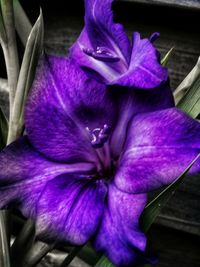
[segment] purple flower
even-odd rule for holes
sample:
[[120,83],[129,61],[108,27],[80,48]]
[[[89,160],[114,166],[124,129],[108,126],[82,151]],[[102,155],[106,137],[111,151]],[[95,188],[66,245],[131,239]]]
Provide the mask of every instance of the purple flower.
[[85,0],[85,26],[80,36],[70,50],[70,56],[76,60],[84,69],[94,77],[102,81],[102,80],[107,84],[125,86],[137,88],[148,89],[155,88],[168,79],[167,69],[161,66],[159,62],[159,55],[153,44],[153,41],[158,38],[159,34],[155,32],[150,38],[150,40],[141,38],[139,33],[133,33],[132,41],[132,45],[131,45],[122,25],[113,22],[111,5],[112,5],[113,0]]
[[[76,50],[77,42],[73,49],[79,52],[70,59],[44,55],[41,59],[32,88],[26,105],[25,120],[26,131],[27,135],[22,137],[3,150],[0,154],[0,193],[1,207],[17,207],[25,216],[35,219],[38,237],[49,242],[61,241],[76,245],[82,245],[91,239],[96,250],[105,253],[116,266],[127,267],[145,261],[146,238],[139,225],[139,218],[147,202],[147,193],[152,190],[168,184],[175,180],[185,169],[197,155],[200,151],[200,123],[175,108],[171,92],[167,84],[166,71],[159,64],[156,56],[157,52],[151,43],[147,40],[140,41],[136,38],[138,43],[133,53],[137,61],[137,67],[133,72],[134,58],[129,65],[132,70],[128,71],[109,83],[120,85],[126,84],[131,86],[108,86],[90,78],[77,64],[78,59],[93,62],[90,66],[91,70],[97,71],[98,62],[105,64],[105,68],[121,68],[121,55],[119,60],[110,60],[111,56],[106,51],[106,55],[94,60],[95,53],[88,50],[90,46],[86,47],[82,50]],[[114,41],[119,45],[118,49],[125,59],[129,50],[119,42],[125,40],[121,26],[111,23],[110,1],[105,1],[105,10],[100,1],[86,1],[86,19],[90,18],[82,35],[87,36],[88,32],[92,33],[94,28],[100,32],[96,39],[102,40],[109,35],[107,30],[112,29],[112,34],[122,38]],[[194,173],[200,170],[199,160],[189,172]],[[109,47],[111,54],[115,48],[113,58],[120,57],[115,55],[116,45],[109,39],[113,46]],[[95,7],[98,3],[100,12],[105,12],[100,16]],[[106,79],[104,70],[99,70],[99,74]],[[109,43],[102,43],[101,47],[107,47]],[[89,3],[93,4],[90,12],[88,7]],[[151,87],[156,87],[151,90],[140,90]]]
[[[174,107],[168,87],[149,91],[134,91],[125,88],[119,92],[106,87],[102,84],[88,78],[73,61],[62,58],[50,56],[44,56],[41,60],[31,92],[26,107],[26,125],[27,135],[14,142],[0,153],[0,193],[1,207],[18,207],[25,216],[33,218],[36,222],[37,233],[41,239],[49,241],[55,240],[67,242],[76,245],[82,245],[92,238],[95,249],[104,252],[116,266],[131,266],[135,263],[142,260],[146,245],[146,238],[139,226],[139,218],[146,204],[147,198],[147,192],[165,185],[175,180],[200,151],[200,124]],[[197,172],[200,168],[200,164],[196,163],[191,172]]]

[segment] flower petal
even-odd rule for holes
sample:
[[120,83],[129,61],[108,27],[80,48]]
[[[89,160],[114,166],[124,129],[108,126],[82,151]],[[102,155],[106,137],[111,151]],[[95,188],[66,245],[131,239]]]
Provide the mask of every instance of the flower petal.
[[[161,111],[143,114],[133,117],[132,121],[131,121],[124,150],[115,179],[116,186],[125,192],[138,193],[147,192],[168,184],[172,182],[181,175],[188,166],[200,152],[200,123],[176,108],[172,108]],[[195,173],[200,171],[200,160],[195,163],[190,172],[191,173]]]
[[110,94],[104,86],[88,78],[80,68],[74,63],[64,58],[45,55],[41,60],[31,92],[28,99],[26,107],[25,122],[28,135],[31,142],[35,148],[46,156],[53,160],[64,162],[95,161],[95,153],[91,146],[87,128],[93,129],[97,127],[103,127],[104,123],[112,127],[115,120],[114,118],[115,110],[113,103],[110,99]]
[[114,23],[113,19],[112,4],[113,0],[107,0],[103,1],[99,0],[85,0],[85,26],[79,38],[72,47],[70,51],[70,56],[74,58],[82,67],[86,67],[94,70],[98,73],[108,82],[116,78],[119,74],[123,72],[128,68],[128,64],[130,60],[131,53],[131,49],[130,42],[121,24]]
[[77,176],[78,175],[61,175],[49,182],[47,184],[38,202],[37,209],[36,227],[37,233],[42,240],[64,241],[74,245],[82,245],[87,242],[89,238],[93,235],[100,221],[104,208],[104,201],[107,190],[106,185],[101,181],[93,181],[89,178],[87,180]]
[[128,88],[125,90],[115,90],[115,94],[118,94],[116,98],[119,100],[119,115],[118,122],[115,128],[114,132],[112,136],[111,145],[112,152],[117,158],[122,150],[126,137],[127,132],[128,124],[133,115],[146,112],[150,112],[169,108],[174,107],[174,103],[173,94],[167,82],[166,84],[158,88],[151,90],[146,91],[142,90],[132,90]]
[[134,194],[127,194],[120,191],[111,183],[109,187],[107,200],[105,204],[105,208],[101,223],[95,236],[94,242],[94,246],[96,250],[104,253],[116,266],[125,267],[135,266],[136,263],[144,261],[144,253],[146,246],[146,238],[144,234],[141,230],[139,226],[139,218],[146,204],[147,199],[146,194],[132,195]]
[[112,84],[137,88],[146,89],[150,89],[155,88],[166,82],[168,79],[168,73],[167,68],[163,67],[162,66],[159,61],[158,52],[150,40],[146,39],[141,39],[140,34],[136,32],[133,35],[133,43],[131,59],[130,63],[129,68],[120,78],[112,82]]
[[62,164],[50,161],[35,150],[30,144],[27,137],[22,137],[17,141],[13,143],[0,152],[0,207],[16,206],[20,208],[23,214],[28,217],[35,217],[35,211],[36,205],[39,196],[47,182],[57,176],[63,173],[90,173],[94,167],[91,163],[67,164]]
[[167,81],[168,77],[167,69],[161,66],[157,51],[152,42],[158,37],[158,33],[154,34],[150,39],[141,39],[139,33],[134,33],[133,35],[132,54],[131,51],[131,46],[128,38],[121,24],[117,24],[113,22],[112,4],[113,0],[108,0],[104,1],[98,0],[85,0],[85,26],[79,38],[70,49],[70,57],[74,58],[78,63],[87,73],[99,80],[100,79],[107,84],[125,86],[133,88],[148,89],[156,88]]

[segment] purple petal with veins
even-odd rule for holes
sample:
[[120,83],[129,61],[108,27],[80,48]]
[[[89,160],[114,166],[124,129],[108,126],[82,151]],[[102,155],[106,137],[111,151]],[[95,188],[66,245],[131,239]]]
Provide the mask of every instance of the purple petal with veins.
[[[99,75],[106,84],[125,86],[133,88],[146,89],[150,89],[155,88],[166,82],[168,78],[168,73],[166,68],[162,67],[159,61],[159,54],[153,44],[154,41],[159,37],[159,33],[153,33],[149,39],[141,39],[138,33],[133,34],[132,46],[122,26],[122,25],[114,22],[111,8],[113,0],[107,0],[103,1],[99,0],[85,0],[85,26],[77,41],[73,45],[70,50],[70,57],[75,59],[82,68],[91,76],[91,70],[97,73],[96,77],[99,81]],[[92,73],[94,78],[96,76]]]

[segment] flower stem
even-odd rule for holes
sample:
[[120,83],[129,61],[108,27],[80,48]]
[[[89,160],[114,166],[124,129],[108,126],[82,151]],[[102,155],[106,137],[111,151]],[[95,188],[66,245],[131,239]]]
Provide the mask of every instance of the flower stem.
[[8,221],[8,215],[6,210],[0,210],[0,266],[3,267],[10,267],[10,261],[9,244],[9,240],[8,236],[9,236],[8,224],[7,219]]
[[82,246],[78,247],[74,247],[72,250],[65,259],[60,266],[61,267],[65,267],[69,266],[69,265],[76,256],[80,251],[82,248]]
[[23,262],[21,266],[24,267],[32,267],[36,266],[37,262],[38,264],[44,256],[53,249],[54,245],[55,244],[49,245],[39,241],[37,241],[32,247],[26,255],[25,260]]

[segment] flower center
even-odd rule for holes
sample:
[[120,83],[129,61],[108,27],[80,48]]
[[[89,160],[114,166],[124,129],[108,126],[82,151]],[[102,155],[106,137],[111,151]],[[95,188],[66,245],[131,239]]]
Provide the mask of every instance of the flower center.
[[95,150],[97,155],[98,160],[97,164],[99,179],[104,178],[104,179],[108,179],[113,170],[113,161],[110,152],[109,142],[108,141],[110,136],[111,130],[111,128],[106,124],[104,124],[103,128],[96,128],[92,130],[88,127],[86,127],[90,141],[91,145]]
[[96,50],[95,50],[88,48],[83,48],[83,52],[89,56],[90,56],[98,60],[100,60],[106,62],[117,62],[121,59],[109,49],[105,47],[97,47]]

